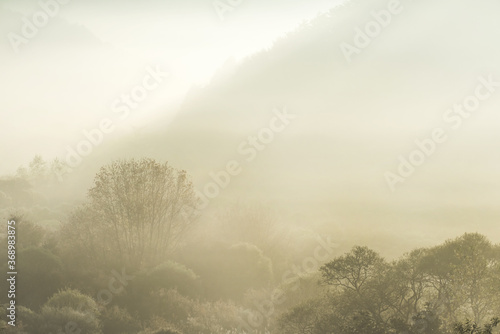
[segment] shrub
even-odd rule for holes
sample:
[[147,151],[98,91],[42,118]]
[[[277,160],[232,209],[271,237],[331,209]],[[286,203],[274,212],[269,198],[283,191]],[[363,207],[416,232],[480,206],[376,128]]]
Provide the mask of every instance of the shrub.
[[98,306],[96,302],[90,297],[81,293],[77,290],[71,289],[67,289],[59,292],[54,295],[46,302],[44,306],[59,309],[64,308],[68,308],[79,311],[85,313],[89,313],[95,315],[99,314]]
[[103,333],[107,333],[134,334],[139,332],[141,326],[138,321],[132,318],[130,314],[126,310],[116,306],[106,308],[103,315],[101,319]]
[[98,317],[90,313],[81,312],[68,307],[60,308],[56,308],[47,306],[43,306],[40,314],[43,320],[41,328],[40,334],[55,333],[63,332],[72,333],[77,332],[89,334],[101,334]]

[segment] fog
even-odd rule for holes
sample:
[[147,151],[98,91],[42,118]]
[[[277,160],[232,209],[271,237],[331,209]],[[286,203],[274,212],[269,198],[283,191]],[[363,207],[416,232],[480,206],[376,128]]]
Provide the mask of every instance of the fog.
[[[0,206],[4,221],[16,221],[28,241],[18,247],[29,263],[48,251],[62,267],[55,271],[59,280],[29,298],[27,283],[18,303],[40,318],[31,318],[20,310],[18,319],[28,332],[57,330],[48,308],[57,290],[91,297],[97,304],[96,323],[78,324],[87,333],[123,333],[110,325],[119,318],[112,307],[124,311],[134,324],[127,333],[350,333],[470,333],[457,327],[468,319],[485,328],[500,312],[500,301],[485,298],[496,286],[500,236],[498,196],[500,76],[499,2],[444,1],[280,1],[91,1],[46,2],[4,0],[0,5],[0,130]],[[397,306],[386,300],[374,306],[372,293],[391,294],[385,290],[364,291],[345,283],[339,274],[351,258],[369,258],[367,281],[387,287],[396,284],[385,281],[414,270],[423,276],[418,296],[401,295],[415,304]],[[132,300],[143,293],[137,285],[118,294],[105,306],[95,296],[107,283],[110,269],[132,271],[158,304],[132,306]],[[241,315],[208,321],[200,314],[237,313],[277,287],[285,292],[288,301],[274,306],[258,325],[241,326]],[[317,252],[318,245],[335,245],[325,258],[300,278],[305,280],[299,289],[291,289],[286,270]],[[52,11],[43,27],[30,24],[45,8]],[[485,263],[480,279],[459,268]],[[431,285],[443,277],[450,280],[448,288]],[[364,326],[348,317],[362,313]],[[424,316],[427,332],[415,329]],[[348,316],[331,303],[352,309]],[[306,317],[309,312],[321,314],[321,321]],[[474,298],[459,295],[460,288],[468,290]],[[361,299],[349,303],[352,290]],[[165,310],[181,312],[170,318]],[[442,265],[447,274],[434,271]]]
[[[216,70],[229,59],[238,60],[271,45],[274,39],[292,29],[304,20],[331,6],[324,1],[317,1],[313,4],[291,3],[284,12],[278,4],[270,6],[263,3],[245,4],[246,10],[236,11],[223,22],[210,2],[202,1],[188,5],[178,1],[122,2],[118,9],[113,2],[87,2],[70,2],[26,45],[22,44],[22,51],[15,53],[7,37],[1,41],[3,104],[6,111],[2,124],[17,124],[22,121],[29,122],[36,117],[47,117],[54,120],[29,127],[28,133],[36,133],[36,138],[27,138],[11,130],[6,134],[20,141],[24,140],[25,154],[9,155],[9,163],[2,165],[2,172],[11,172],[35,154],[60,155],[64,154],[64,145],[55,144],[76,141],[83,128],[93,126],[95,120],[110,115],[110,102],[134,83],[148,65],[157,65],[172,73],[174,83],[164,87],[145,103],[135,123],[151,124],[154,117],[175,114],[181,99],[193,85],[206,85]],[[1,9],[1,28],[5,35],[21,32],[23,14],[28,16],[40,9],[38,3],[27,1],[3,1]],[[46,140],[48,132],[54,138],[52,142]],[[33,147],[33,141],[40,142],[40,147]],[[252,23],[256,18],[260,22],[258,26]],[[20,98],[24,94],[29,94],[29,99]]]

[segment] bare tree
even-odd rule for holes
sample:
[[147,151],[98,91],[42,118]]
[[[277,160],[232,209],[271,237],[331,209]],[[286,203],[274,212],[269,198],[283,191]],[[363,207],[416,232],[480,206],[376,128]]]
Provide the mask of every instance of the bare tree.
[[76,212],[72,220],[73,226],[80,236],[74,236],[84,240],[92,240],[99,239],[102,244],[103,255],[118,258],[120,262],[138,267],[159,263],[175,248],[185,231],[192,225],[193,221],[185,218],[182,213],[185,208],[192,208],[196,206],[196,199],[192,184],[184,170],[176,170],[166,163],[159,163],[152,159],[145,159],[137,160],[133,159],[126,161],[117,161],[100,169],[95,178],[94,185],[88,192],[89,203],[85,207]]

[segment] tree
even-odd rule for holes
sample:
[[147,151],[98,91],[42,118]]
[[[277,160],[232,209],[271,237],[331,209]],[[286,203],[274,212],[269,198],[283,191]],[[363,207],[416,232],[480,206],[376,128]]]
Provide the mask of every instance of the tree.
[[182,334],[182,333],[175,329],[169,328],[161,328],[160,329],[152,330],[148,330],[142,331],[138,334]]
[[323,307],[321,299],[314,299],[302,303],[281,315],[278,321],[278,326],[280,333],[287,334],[312,334],[316,333],[316,327],[320,320],[322,308]]
[[90,297],[83,294],[76,290],[72,289],[65,289],[53,295],[44,305],[44,307],[50,307],[59,309],[67,307],[82,312],[97,315],[99,311],[97,303]]
[[389,266],[380,255],[374,251],[366,247],[355,246],[350,252],[327,263],[320,268],[325,283],[336,287],[343,291],[354,308],[359,311],[365,311],[369,312],[371,319],[380,324],[386,322],[383,318],[383,313],[389,309],[390,305],[387,300],[388,291],[391,287],[387,285],[387,277],[386,272]]
[[471,318],[474,322],[479,324],[493,315],[493,307],[500,302],[496,292],[495,285],[498,276],[499,258],[492,244],[482,235],[475,233],[467,233],[460,237],[428,250],[422,261],[422,267],[426,274],[428,281],[432,287],[440,308],[442,317],[446,322],[449,328],[460,319]]
[[254,245],[243,243],[239,243],[232,245],[218,243],[207,247],[203,246],[198,248],[194,248],[183,254],[179,261],[185,264],[200,276],[200,284],[205,291],[205,296],[212,299],[229,298],[236,300],[242,300],[246,292],[251,289],[265,289],[269,288],[273,278],[273,269],[272,262],[259,248]]
[[29,164],[29,171],[31,179],[35,182],[43,181],[47,176],[48,173],[47,164],[43,158],[39,155],[35,155],[33,159]]
[[375,252],[365,247],[355,246],[351,252],[336,259],[326,264],[320,268],[324,280],[327,284],[337,286],[347,290],[351,290],[356,292],[361,293],[370,279],[374,277],[381,268],[385,261]]
[[63,271],[63,266],[60,258],[55,255],[51,252],[45,249],[38,247],[32,247],[19,251],[17,266],[19,274],[18,281],[19,288],[16,294],[19,303],[35,310],[48,299],[47,298],[57,291],[62,281]]
[[454,328],[456,334],[492,334],[495,327],[500,323],[500,319],[496,317],[491,319],[490,322],[483,326],[478,325],[477,323],[470,320],[466,320],[465,322],[461,323],[457,323]]
[[55,294],[45,303],[38,314],[20,306],[19,311],[19,316],[21,320],[30,334],[82,333],[95,334],[100,334],[99,311],[97,304],[91,297],[83,294],[76,290],[66,289]]
[[152,334],[181,334],[180,332],[174,329],[160,329],[156,331]]
[[136,334],[140,329],[140,322],[132,317],[126,310],[115,305],[116,306],[110,307],[106,307],[103,312],[101,320],[103,334],[104,333]]
[[[389,293],[387,299],[394,313],[393,320],[396,318],[408,325],[411,323],[415,314],[419,314],[423,315],[433,311],[429,309],[429,305],[425,305],[425,293],[428,286],[425,273],[422,269],[421,262],[426,253],[425,249],[417,249],[406,254],[401,258],[393,262],[385,275],[385,284]],[[425,310],[421,311],[423,306],[425,306]]]
[[497,297],[497,291],[491,289],[491,282],[495,280],[492,276],[492,269],[499,265],[498,259],[494,256],[492,245],[488,239],[484,236],[476,233],[467,233],[454,241],[454,248],[455,256],[460,260],[460,265],[454,268],[455,276],[455,282],[462,293],[464,302],[471,315],[473,320],[477,323],[483,322],[491,313],[491,306]]
[[425,309],[419,312],[412,317],[412,322],[409,333],[420,334],[442,334],[441,327],[442,323],[440,319],[430,308],[428,304]]
[[182,211],[197,206],[193,187],[185,171],[174,169],[166,163],[159,163],[152,159],[117,161],[100,169],[95,178],[93,187],[88,192],[88,204],[76,211],[64,232],[83,247],[91,240],[93,246],[100,244],[101,246],[93,249],[103,250],[98,254],[94,254],[94,260],[102,256],[114,259],[118,262],[139,268],[160,263],[173,251],[186,230],[193,224],[193,220],[184,218]]
[[165,305],[165,296],[169,290],[174,289],[183,295],[193,295],[199,290],[197,287],[197,277],[191,270],[180,264],[169,261],[149,270],[144,270],[136,274],[133,281],[130,282],[123,294],[116,297],[115,301],[119,305],[127,308],[130,313],[135,315],[142,321],[147,320],[154,316],[163,316],[167,314],[168,305]]

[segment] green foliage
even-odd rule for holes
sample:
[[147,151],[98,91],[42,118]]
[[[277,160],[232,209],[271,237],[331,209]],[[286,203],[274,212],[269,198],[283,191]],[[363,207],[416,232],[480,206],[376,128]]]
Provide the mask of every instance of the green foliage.
[[[273,334],[361,334],[492,334],[500,322],[498,318],[489,319],[500,312],[500,246],[494,245],[481,234],[467,233],[436,247],[415,250],[391,262],[387,261],[376,252],[366,247],[357,247],[325,264],[318,271],[279,282],[274,279],[273,269],[279,266],[285,267],[289,262],[274,264],[266,254],[274,249],[272,238],[265,238],[267,231],[274,231],[273,222],[257,212],[252,215],[231,213],[227,223],[241,216],[249,221],[240,223],[244,232],[231,239],[248,241],[236,243],[206,243],[187,248],[185,252],[172,253],[189,224],[182,220],[180,209],[185,204],[193,204],[193,190],[185,173],[150,159],[116,162],[101,169],[89,194],[89,202],[73,212],[70,222],[64,225],[61,232],[50,232],[18,216],[18,328],[7,327],[3,318],[0,322],[1,331],[6,333],[53,334],[64,332],[127,334],[221,334],[254,331],[243,322],[251,316],[262,325],[258,330],[273,329]],[[135,266],[134,279],[113,296],[111,303],[102,308],[90,297],[74,289],[59,290],[68,282],[89,294],[108,288],[110,268],[119,268],[121,263]],[[27,190],[33,195],[31,184],[16,180],[0,180],[0,202],[24,202],[18,198]],[[40,219],[52,219],[56,213],[42,206],[33,206],[30,211]],[[277,282],[284,300],[281,304],[264,304],[275,286]],[[31,165],[29,173],[43,175],[43,160]],[[6,238],[1,238],[0,247],[5,248]],[[15,191],[8,194],[2,190],[10,187]],[[292,257],[306,252],[300,249]],[[4,292],[6,281],[0,283]],[[6,270],[4,261],[0,269]]]
[[492,334],[494,328],[500,324],[500,318],[492,318],[488,323],[483,326],[481,326],[474,322],[468,319],[462,323],[457,323],[454,327],[455,333],[460,334]]
[[18,271],[19,275],[17,279],[18,291],[17,299],[20,304],[35,310],[60,288],[62,280],[62,264],[60,259],[50,251],[42,248],[28,248],[18,252]]
[[138,334],[182,334],[181,332],[175,329],[169,328],[159,328],[161,329],[147,330],[143,331]]
[[186,327],[188,319],[196,313],[195,309],[199,303],[182,295],[177,291],[173,289],[160,293],[156,306],[155,312],[160,317],[164,319],[168,322],[176,325],[182,328]]
[[87,296],[76,290],[70,289],[66,289],[61,291],[60,291],[54,295],[46,302],[44,306],[59,309],[68,308],[82,312],[96,315],[100,313],[97,304],[91,297]]
[[192,334],[222,334],[231,333],[240,327],[243,319],[242,315],[242,311],[237,305],[232,302],[220,301],[213,302],[195,303],[193,308],[193,312],[189,318],[187,324],[184,328],[185,333]]
[[324,265],[321,270],[324,282],[342,292],[345,298],[338,299],[346,308],[363,315],[357,327],[364,323],[369,327],[366,315],[379,327],[385,327],[386,332],[390,330],[411,333],[438,333],[450,331],[457,320],[472,317],[477,324],[483,322],[488,315],[498,312],[499,298],[495,290],[500,272],[498,251],[485,237],[476,233],[464,235],[434,248],[415,250],[393,263],[387,263],[374,252],[364,247],[356,247],[350,252]]
[[154,331],[153,334],[182,334],[178,331],[173,329],[161,329]]
[[360,311],[355,313],[354,313],[344,325],[341,333],[350,334],[356,334],[360,333],[367,334],[387,334],[387,328],[374,318],[369,312],[365,311]]
[[195,271],[200,278],[200,283],[205,291],[208,298],[215,299],[225,299],[230,298],[236,300],[242,300],[246,292],[250,289],[254,289],[269,288],[273,278],[272,262],[259,248],[254,245],[243,243],[228,245],[219,243],[207,247],[203,246],[197,249],[193,249],[188,253],[181,257],[182,261]]
[[101,333],[99,321],[97,315],[86,312],[82,312],[68,307],[60,308],[45,306],[41,310],[40,315],[43,320],[38,333],[43,334],[66,332],[72,332],[81,330],[81,333],[92,334],[99,334]]
[[16,244],[18,250],[27,248],[31,248],[40,247],[44,246],[47,232],[44,228],[40,226],[35,224],[21,216],[17,217],[12,218],[16,221]]
[[498,286],[494,283],[497,279],[499,272],[500,259],[493,246],[484,236],[476,233],[467,233],[460,237],[449,241],[444,244],[430,249],[422,260],[422,266],[428,281],[435,289],[435,293],[440,297],[438,303],[443,311],[441,315],[449,328],[460,319],[470,318],[477,323],[483,322],[493,311],[492,307],[500,305],[500,300],[497,290]]
[[434,312],[427,310],[425,310],[420,312],[412,318],[413,321],[410,327],[410,333],[421,334],[442,334],[442,322],[438,316]]
[[172,261],[168,261],[150,270],[144,270],[136,274],[134,280],[129,283],[123,295],[116,296],[116,303],[121,306],[127,308],[131,314],[135,314],[143,321],[150,319],[152,317],[165,314],[164,309],[169,304],[165,300],[167,292],[174,289],[181,294],[192,295],[198,290],[197,283],[197,276],[188,268]]
[[70,289],[66,289],[57,293],[48,300],[43,306],[37,316],[31,314],[29,319],[34,319],[29,323],[29,327],[33,334],[66,333],[70,333],[80,331],[80,333],[93,334],[100,334],[99,310],[95,301],[90,297],[82,294],[78,291]]
[[168,261],[155,267],[148,274],[147,283],[151,290],[163,289],[166,290],[174,288],[178,290],[182,294],[188,295],[194,293],[193,288],[195,287],[198,277],[192,270],[181,264],[172,261]]
[[377,253],[365,247],[356,246],[350,252],[331,261],[320,268],[325,283],[332,286],[338,291],[343,292],[343,296],[340,301],[345,304],[345,308],[351,310],[351,314],[342,314],[342,318],[350,320],[344,326],[343,330],[347,333],[357,330],[370,330],[377,334],[385,324],[384,318],[390,307],[391,300],[387,298],[391,295],[392,284],[389,284],[389,280],[392,276],[389,264]]
[[[315,298],[318,298],[324,296],[328,290],[327,286],[320,284],[321,280],[321,274],[317,272],[301,274],[294,278],[293,277],[288,280],[283,281],[277,288],[273,290],[277,295],[276,297],[279,301],[276,306],[281,310],[285,310],[297,305],[302,302]],[[266,291],[266,296],[269,300],[269,292]],[[247,299],[249,295],[247,292]],[[283,294],[281,298],[281,293]]]
[[277,319],[277,329],[279,333],[288,334],[318,334],[331,333],[354,334],[364,333],[369,334],[388,334],[391,328],[379,322],[370,312],[349,307],[349,305],[342,304],[338,304],[342,299],[337,299],[331,295],[324,298],[312,299],[308,301],[304,302],[284,313]]
[[159,333],[176,334],[183,334],[184,332],[180,330],[171,323],[168,321],[160,317],[154,317],[149,321],[147,322],[146,327],[145,329],[137,333],[140,334],[155,334]]
[[105,308],[104,312],[101,318],[101,323],[103,333],[135,334],[141,329],[140,322],[132,317],[126,310],[121,308],[117,306],[113,306]]
[[317,326],[320,320],[321,314],[323,311],[321,300],[309,300],[311,301],[304,302],[284,313],[278,320],[278,326],[280,333],[287,334],[312,334],[317,333]]
[[18,306],[16,311],[18,321],[23,329],[24,329],[29,333],[36,333],[39,329],[39,327],[43,320],[40,315],[27,308],[22,306]]

